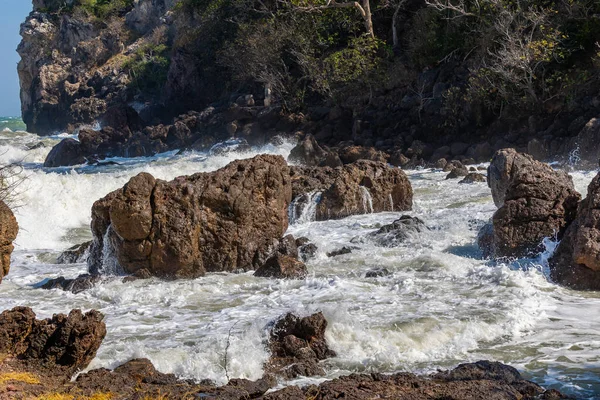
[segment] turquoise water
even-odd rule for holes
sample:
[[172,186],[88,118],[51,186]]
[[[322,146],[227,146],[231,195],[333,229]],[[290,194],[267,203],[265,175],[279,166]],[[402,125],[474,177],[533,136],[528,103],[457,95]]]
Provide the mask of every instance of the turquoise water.
[[14,132],[17,131],[24,131],[26,130],[26,126],[25,124],[20,117],[1,117],[0,115],[0,131],[5,131],[3,130],[9,129]]

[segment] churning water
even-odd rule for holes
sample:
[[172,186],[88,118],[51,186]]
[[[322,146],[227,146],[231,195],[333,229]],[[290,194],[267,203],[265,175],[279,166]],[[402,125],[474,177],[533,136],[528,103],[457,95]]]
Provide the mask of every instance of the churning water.
[[[177,156],[171,153],[143,159],[113,159],[117,164],[71,168],[45,169],[40,166],[51,145],[60,138],[43,138],[22,132],[0,132],[0,156],[2,161],[23,161],[27,167],[16,214],[21,228],[13,255],[11,271],[0,286],[2,310],[21,305],[31,306],[40,318],[75,308],[98,309],[105,314],[108,334],[90,368],[113,367],[133,357],[149,357],[159,370],[188,378],[225,381],[225,366],[231,377],[259,378],[268,355],[266,350],[267,324],[289,310],[302,315],[322,310],[329,322],[326,338],[339,356],[325,362],[327,378],[358,371],[407,371],[423,373],[454,366],[461,362],[488,359],[502,361],[518,368],[528,379],[581,398],[595,398],[600,391],[600,294],[575,292],[557,286],[547,280],[545,262],[554,244],[548,240],[548,251],[535,259],[522,259],[506,265],[483,260],[476,244],[476,232],[495,210],[487,184],[458,185],[457,180],[445,180],[445,173],[429,170],[408,172],[414,191],[414,210],[408,213],[425,221],[428,229],[395,248],[376,247],[367,240],[351,240],[361,237],[398,218],[403,212],[371,213],[368,192],[365,196],[365,214],[336,221],[310,222],[319,195],[312,194],[289,229],[289,233],[310,238],[319,248],[316,258],[308,262],[309,277],[304,280],[290,281],[256,278],[251,273],[235,274],[216,273],[202,278],[169,282],[152,279],[123,284],[120,279],[113,278],[77,295],[57,290],[45,291],[34,287],[42,280],[59,276],[73,277],[86,271],[85,264],[53,265],[58,252],[90,238],[89,225],[92,202],[126,183],[129,178],[143,170],[163,179],[220,168],[235,158],[245,158],[263,152],[287,156],[292,145],[270,146],[247,153],[212,156],[196,153]],[[583,193],[596,171],[572,173],[577,187]],[[352,253],[330,258],[325,254],[345,246],[355,248]],[[366,279],[366,271],[385,267],[390,275]],[[224,356],[230,331],[228,357]]]

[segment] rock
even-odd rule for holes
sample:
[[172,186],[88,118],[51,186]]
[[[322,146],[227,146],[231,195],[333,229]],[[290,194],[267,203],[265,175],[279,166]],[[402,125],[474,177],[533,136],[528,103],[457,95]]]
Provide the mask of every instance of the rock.
[[370,270],[366,272],[365,277],[366,278],[374,278],[388,276],[392,273],[387,269],[382,267],[378,268],[375,268]]
[[303,237],[297,239],[296,242],[298,249],[299,256],[302,261],[305,262],[315,257],[317,252],[318,248],[315,244],[310,242],[308,238]]
[[14,248],[13,243],[17,236],[18,232],[18,224],[16,219],[10,208],[0,199],[0,284],[3,278],[9,273],[11,255]]
[[394,166],[399,167],[404,167],[408,165],[411,160],[403,154],[401,150],[398,150],[393,153],[390,157],[389,163]]
[[352,253],[352,250],[357,248],[343,247],[340,249],[339,249],[326,253],[327,257],[335,257],[341,255],[349,254]]
[[51,318],[43,320],[36,320],[35,315],[31,309],[26,307],[17,307],[0,313],[0,353],[8,354],[15,357],[14,364],[25,364],[27,368],[55,375],[64,375],[70,377],[75,371],[84,369],[94,357],[106,333],[105,325],[102,321],[104,315],[94,310],[90,311],[84,314],[79,310],[72,310],[68,316],[63,314],[56,314]]
[[470,146],[468,145],[470,144],[457,142],[458,143],[453,143],[450,147],[450,152],[452,156],[456,156],[463,155],[467,150]]
[[578,159],[572,161],[582,162],[586,165],[596,167],[600,156],[600,151],[598,151],[598,144],[600,140],[600,118],[592,118],[587,123],[575,137],[571,139],[567,147],[570,154],[577,152]]
[[549,165],[534,160],[531,156],[518,153],[513,149],[504,149],[496,153],[488,169],[488,183],[492,190],[492,195],[496,204],[501,206],[492,216],[493,236],[481,236],[486,239],[480,242],[480,246],[484,252],[484,256],[503,257],[522,257],[534,255],[541,250],[543,237],[561,238],[565,230],[575,217],[580,195],[575,191],[571,177],[565,172],[554,171]]
[[418,218],[404,215],[391,224],[381,227],[378,231],[368,234],[366,237],[376,245],[384,247],[394,247],[402,243],[427,229],[423,221]]
[[58,257],[56,263],[59,264],[66,264],[81,263],[86,262],[89,254],[89,249],[92,243],[90,240],[81,244],[76,245],[61,253]]
[[443,169],[444,172],[450,172],[457,168],[462,169],[466,169],[466,168],[460,161],[456,160],[451,160],[453,161],[448,162]]
[[66,138],[56,145],[52,149],[48,154],[43,165],[45,167],[52,168],[62,166],[69,166],[82,164],[86,162],[81,146],[80,142],[71,138]]
[[312,135],[308,134],[301,142],[292,149],[288,158],[288,162],[295,163],[307,166],[320,166],[324,164],[325,160],[329,153],[323,149]]
[[39,287],[47,290],[56,289],[60,289],[71,292],[75,294],[82,292],[91,288],[103,279],[98,275],[83,274],[74,279],[68,279],[61,277],[49,280]]
[[445,180],[452,179],[456,179],[460,177],[465,177],[469,175],[469,170],[465,167],[461,167],[463,168],[456,168],[452,169],[450,173],[446,176]]
[[459,182],[459,184],[470,184],[478,182],[486,182],[487,180],[485,175],[479,173],[469,172],[466,177]]
[[248,270],[255,269],[274,252],[274,245],[288,228],[287,209],[291,199],[291,187],[290,172],[284,159],[279,156],[261,155],[251,159],[234,161],[218,171],[177,178],[169,182],[154,179],[150,174],[142,173],[133,178],[122,188],[97,201],[92,208],[92,230],[94,239],[88,260],[90,273],[95,274],[103,271],[103,248],[108,245],[119,266],[127,273],[132,274],[141,269],[147,269],[154,277],[200,277],[206,272]]
[[560,284],[578,290],[600,290],[600,173],[589,183],[587,197],[580,203],[576,218],[567,229],[554,254],[549,261],[551,279]]
[[374,212],[391,211],[404,211],[412,209],[412,188],[405,173],[397,168],[392,168],[383,163],[364,160],[333,169],[326,167],[290,167],[294,199],[308,193],[321,192],[320,200],[316,206],[316,213],[315,217],[318,221],[343,218],[352,215]]
[[372,147],[354,146],[349,146],[343,148],[339,150],[338,154],[343,164],[350,164],[354,163],[359,160],[366,160],[379,162],[386,163],[389,158],[389,155]]
[[306,277],[308,273],[305,264],[290,256],[282,255],[278,253],[269,258],[264,265],[258,268],[254,274],[254,276],[261,277],[267,277],[283,279],[302,279]]
[[325,338],[325,331],[328,324],[321,312],[302,318],[289,313],[277,321],[271,330],[269,345],[271,356],[265,367],[266,371],[290,379],[300,376],[322,375],[324,372],[318,364],[320,360],[335,356],[334,352],[328,348]]
[[444,158],[440,158],[435,162],[434,167],[437,169],[445,169],[448,163],[446,159]]

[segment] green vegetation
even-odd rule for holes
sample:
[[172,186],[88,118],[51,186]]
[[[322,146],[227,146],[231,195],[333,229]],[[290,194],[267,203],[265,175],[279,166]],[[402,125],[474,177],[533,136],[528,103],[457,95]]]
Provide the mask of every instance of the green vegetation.
[[104,19],[113,16],[118,16],[129,10],[133,6],[134,0],[77,0],[77,6],[99,19]]

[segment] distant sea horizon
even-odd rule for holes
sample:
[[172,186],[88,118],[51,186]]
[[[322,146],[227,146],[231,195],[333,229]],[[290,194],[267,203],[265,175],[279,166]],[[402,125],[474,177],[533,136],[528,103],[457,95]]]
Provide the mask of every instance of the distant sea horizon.
[[17,131],[26,131],[26,126],[20,116],[0,116],[0,131],[10,130],[14,132]]

